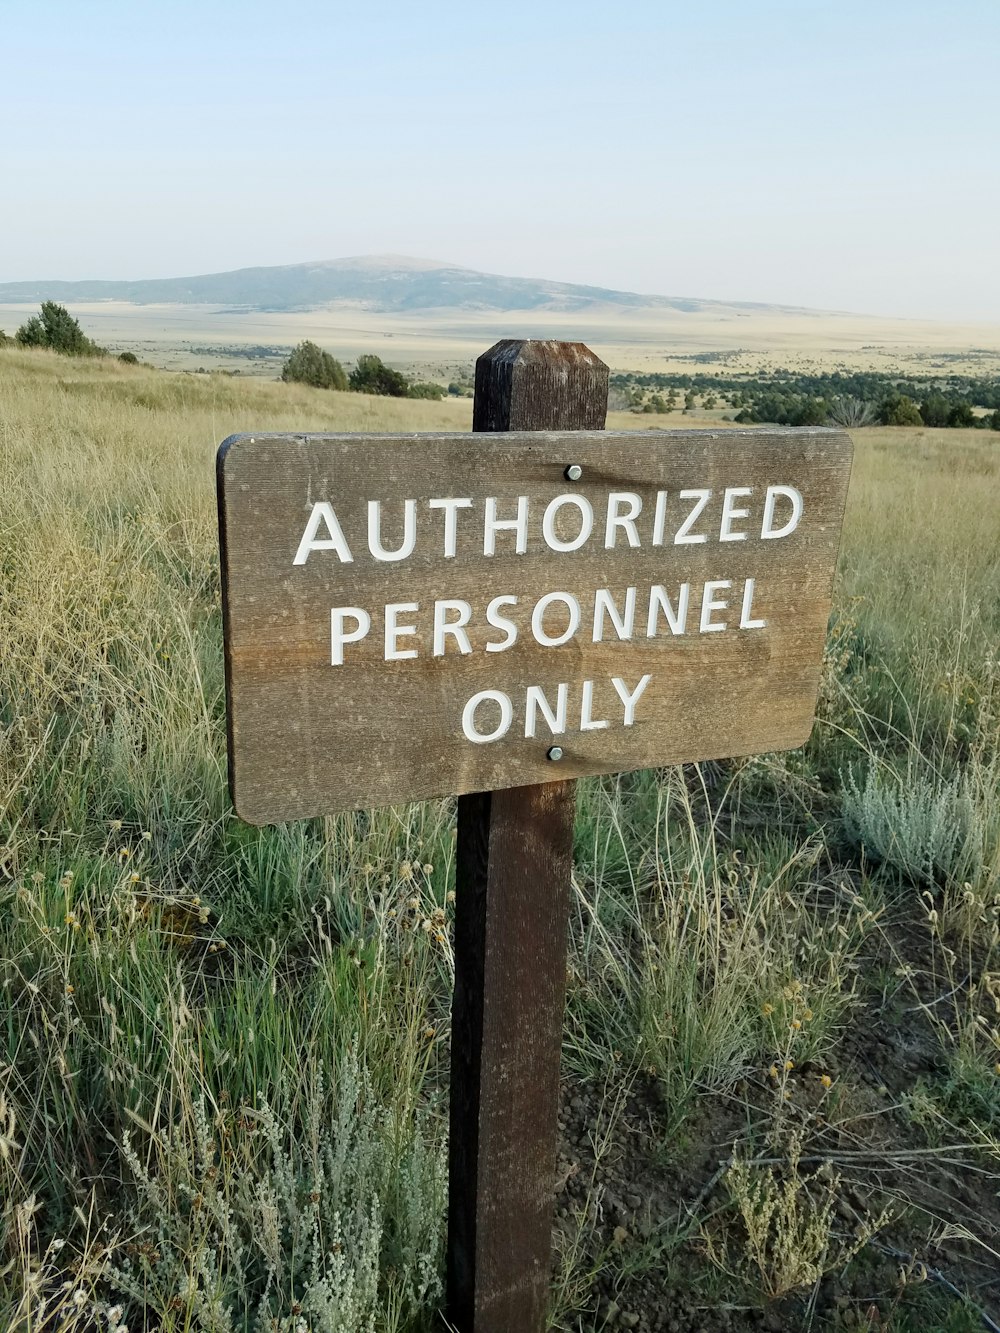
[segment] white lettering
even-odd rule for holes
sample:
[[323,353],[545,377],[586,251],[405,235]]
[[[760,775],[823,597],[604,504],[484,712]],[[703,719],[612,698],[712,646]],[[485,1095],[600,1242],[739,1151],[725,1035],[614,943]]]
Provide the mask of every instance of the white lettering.
[[[594,515],[592,505],[586,497],[575,494],[565,494],[555,497],[548,505],[544,513],[542,526],[544,539],[549,548],[555,551],[572,551],[580,548],[589,538],[593,529]],[[556,517],[560,508],[566,505],[573,505],[579,510],[581,517],[580,530],[576,537],[565,540],[560,539],[556,532]]]
[[[353,557],[333,508],[329,502],[321,501],[314,504],[304,532],[293,561],[293,565],[301,565],[305,563],[310,553],[315,550],[335,550],[343,563],[353,562]],[[324,538],[316,538],[321,523],[325,524],[330,537]]]
[[[472,650],[468,636],[463,627],[468,624],[472,613],[472,606],[464,600],[437,600],[434,604],[433,627],[433,656],[443,656],[445,652],[445,637],[451,634],[462,654],[469,654]],[[450,621],[445,618],[450,611],[458,612],[458,619]]]
[[745,582],[742,603],[740,629],[753,629],[766,627],[766,619],[752,619],[753,601],[755,586],[755,579],[749,577]]
[[495,534],[500,531],[514,531],[516,535],[515,552],[519,554],[525,553],[527,546],[528,496],[519,496],[517,502],[517,516],[513,519],[498,520],[497,515],[497,502],[495,497],[488,497],[485,502],[484,554],[492,557],[495,553]]
[[[634,521],[642,509],[642,498],[635,493],[623,492],[619,493],[611,492],[608,497],[608,504],[605,534],[605,548],[610,549],[616,546],[616,531],[619,527],[625,530],[629,546],[634,548],[640,545],[639,535]],[[627,512],[621,515],[620,510],[623,506],[627,508]]]
[[397,638],[416,634],[416,627],[412,625],[398,625],[397,618],[400,614],[416,613],[419,609],[419,603],[400,603],[385,605],[385,661],[416,658],[418,654],[415,648],[402,649],[398,648]]
[[491,600],[487,607],[486,618],[490,625],[505,632],[506,638],[501,641],[488,641],[485,646],[486,652],[499,652],[513,646],[517,639],[518,631],[514,622],[499,614],[499,608],[506,605],[516,605],[518,601],[517,596],[501,595]]
[[732,583],[728,580],[722,581],[709,581],[704,584],[700,622],[700,632],[725,631],[727,622],[713,623],[711,617],[714,611],[727,609],[729,601],[715,599],[715,591],[729,588]]
[[708,537],[704,534],[691,534],[690,530],[701,514],[711,497],[712,493],[711,489],[687,489],[679,492],[679,499],[695,499],[696,503],[675,535],[673,544],[686,544],[706,542]]
[[[352,607],[341,607],[331,609],[331,665],[343,665],[343,647],[345,643],[358,642],[366,636],[370,628],[371,622],[368,612],[362,608]],[[356,621],[356,628],[349,633],[345,633],[344,623],[348,617]]]
[[541,687],[529,686],[526,691],[525,718],[525,738],[532,738],[536,737],[537,711],[541,711],[551,734],[555,735],[565,733],[568,701],[568,684],[558,684],[557,689],[557,702],[554,713]]
[[396,551],[385,551],[381,541],[381,501],[368,501],[368,542],[370,553],[377,562],[393,562],[405,559],[413,552],[416,538],[416,501],[408,499],[404,501],[404,532],[402,544]]
[[744,487],[725,488],[720,533],[720,541],[735,541],[746,540],[747,536],[746,532],[732,532],[732,525],[733,520],[749,517],[749,510],[745,508],[736,508],[733,502],[737,497],[752,495],[752,488]]
[[624,613],[620,614],[609,589],[596,590],[593,629],[593,642],[602,642],[603,638],[605,613],[609,616],[619,640],[631,639],[633,635],[637,587],[631,587],[626,590]]
[[[488,743],[504,737],[513,722],[513,708],[510,698],[502,691],[486,690],[473,695],[464,707],[462,720],[463,732],[467,739],[478,744]],[[500,719],[496,728],[490,734],[477,731],[475,723],[476,713],[480,705],[488,700],[500,705]]]
[[689,603],[690,583],[683,583],[679,588],[677,600],[677,608],[675,613],[663,585],[655,585],[650,588],[646,636],[656,638],[658,617],[661,611],[664,615],[672,634],[679,635],[685,634]]
[[[803,500],[801,494],[796,488],[782,485],[774,485],[767,488],[761,535],[761,539],[777,539],[789,535],[797,527],[803,512]],[[783,527],[776,529],[774,525],[775,504],[779,495],[787,497],[792,502],[792,514]]]
[[[532,634],[536,641],[543,646],[560,646],[573,637],[579,627],[581,616],[580,604],[572,594],[560,592],[552,592],[539,599],[532,612],[531,623]],[[569,610],[569,622],[565,631],[555,636],[548,635],[543,628],[543,620],[547,609],[553,602],[562,602]]]
[[657,546],[663,545],[666,516],[666,507],[668,492],[660,490],[657,494],[654,518],[652,545]]
[[646,674],[641,679],[634,691],[630,692],[622,679],[616,677],[612,679],[612,683],[624,706],[624,726],[633,726],[636,704],[652,678],[651,674]]
[[610,723],[606,720],[593,720],[593,682],[589,680],[584,680],[582,687],[581,716],[580,725],[580,731],[593,730],[607,728]]
[[444,558],[454,558],[456,554],[457,540],[457,511],[462,508],[471,508],[473,503],[472,498],[448,498],[433,498],[428,501],[428,507],[432,509],[441,509],[445,511],[444,539]]

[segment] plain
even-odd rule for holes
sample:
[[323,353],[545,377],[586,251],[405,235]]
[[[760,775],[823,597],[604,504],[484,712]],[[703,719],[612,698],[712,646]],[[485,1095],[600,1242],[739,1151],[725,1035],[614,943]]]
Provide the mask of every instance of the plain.
[[[215,375],[196,377],[4,348],[0,353],[0,828],[0,1323],[10,1330],[415,1330],[432,1326],[440,1296],[455,820],[451,801],[262,829],[241,825],[227,806],[213,457],[220,439],[236,430],[462,430],[469,403],[376,399]],[[552,1319],[553,1329],[971,1328],[1000,1315],[1000,600],[998,444],[989,431],[861,429],[816,730],[802,751],[586,783],[578,810]]]

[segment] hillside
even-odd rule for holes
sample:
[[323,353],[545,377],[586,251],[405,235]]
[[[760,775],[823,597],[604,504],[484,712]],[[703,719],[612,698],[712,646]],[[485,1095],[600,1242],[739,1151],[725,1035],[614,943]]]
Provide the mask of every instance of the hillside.
[[64,302],[122,301],[137,304],[219,305],[268,311],[303,310],[342,304],[383,313],[409,313],[450,308],[483,311],[523,311],[584,312],[612,307],[628,310],[666,310],[691,313],[704,310],[780,310],[788,307],[645,295],[597,287],[491,274],[449,264],[398,256],[366,256],[274,267],[256,267],[187,277],[125,281],[82,281],[40,280],[0,284],[0,304],[53,300]]

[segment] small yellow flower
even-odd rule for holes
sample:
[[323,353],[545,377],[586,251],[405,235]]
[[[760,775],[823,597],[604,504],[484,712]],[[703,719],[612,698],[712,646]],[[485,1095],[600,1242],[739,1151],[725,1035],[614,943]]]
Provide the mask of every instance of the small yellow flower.
[[805,1021],[811,1021],[813,1018],[813,1012],[811,1008],[807,1008],[804,1012],[803,1017]]
[[132,873],[129,878],[129,883],[136,884],[140,882],[140,877],[138,873]]
[[429,863],[425,863],[422,868],[425,875],[430,876],[433,872],[434,866]]
[[109,827],[110,831],[115,832],[121,831],[123,826],[121,820],[113,820],[109,822]]
[[419,899],[412,897],[407,901],[407,906],[412,910],[416,911],[419,907]]
[[453,890],[446,893],[446,901],[451,904],[456,901],[456,894]]
[[773,1005],[769,1003],[763,1003],[761,1013],[766,1017],[770,1016],[773,1012]]
[[399,876],[402,881],[410,881],[413,877],[413,865],[408,861],[403,861],[399,868]]
[[768,1073],[769,1077],[773,1080],[777,1080],[778,1076],[778,1070],[775,1064],[772,1064],[769,1068]]
[[791,1072],[795,1067],[794,1061],[787,1059],[784,1064],[784,1068],[786,1072]]
[[67,996],[72,996],[75,992],[75,987],[71,984],[67,984],[66,988],[66,992]]
[[832,1080],[831,1076],[827,1074],[823,1074],[820,1079],[820,1082],[824,1089],[829,1089],[832,1085]]
[[423,1035],[426,1040],[432,1040],[436,1034],[435,1027],[428,1025],[424,1030]]
[[802,1025],[801,1021],[797,1019],[794,1019],[791,1024],[791,1031],[797,1031],[801,1029]]

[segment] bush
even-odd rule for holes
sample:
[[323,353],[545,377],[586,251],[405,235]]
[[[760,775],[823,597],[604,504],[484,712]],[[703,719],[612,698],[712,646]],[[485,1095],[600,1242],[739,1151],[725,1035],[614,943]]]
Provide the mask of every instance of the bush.
[[871,764],[860,783],[852,772],[844,780],[842,798],[843,821],[848,839],[874,859],[895,868],[917,885],[931,887],[941,883],[954,887],[966,883],[992,882],[997,848],[997,824],[986,807],[972,773],[947,780],[911,770],[901,774]]
[[931,427],[945,427],[949,425],[949,416],[951,408],[945,396],[938,392],[933,392],[920,405],[920,415],[924,425]]
[[0,331],[0,347],[11,345],[13,346],[14,340],[7,335],[1,328]]
[[883,401],[879,410],[879,419],[881,424],[893,426],[920,426],[924,424],[924,420],[916,404],[906,395],[894,395]]
[[947,425],[952,428],[971,428],[977,425],[975,414],[971,406],[965,402],[952,407],[948,414]]
[[857,428],[869,425],[877,418],[874,404],[860,398],[849,396],[838,396],[831,401],[829,411],[830,420],[835,424],[847,428]]
[[349,382],[352,391],[386,396],[405,397],[409,395],[410,386],[404,375],[386,366],[376,354],[366,354],[359,357],[354,370],[350,373]]
[[120,363],[131,365],[138,365],[139,363],[137,356],[132,351],[126,351],[119,354],[118,359]]
[[50,301],[42,303],[40,315],[31,316],[18,330],[15,336],[18,344],[25,347],[43,347],[65,355],[78,356],[101,356],[106,352],[84,334],[77,320],[71,316],[64,306]]
[[428,399],[438,401],[444,397],[445,393],[443,386],[432,382],[416,382],[409,386],[408,397],[416,399]]
[[343,391],[348,389],[348,380],[342,364],[313,342],[305,340],[296,347],[284,364],[281,377],[283,381],[303,383],[313,387]]

